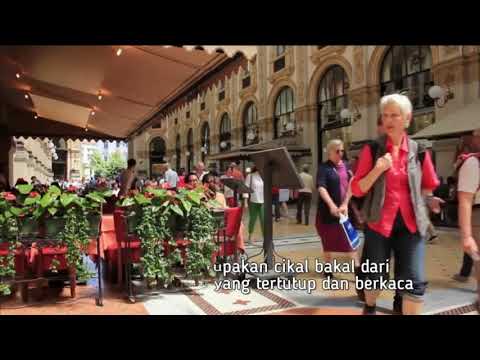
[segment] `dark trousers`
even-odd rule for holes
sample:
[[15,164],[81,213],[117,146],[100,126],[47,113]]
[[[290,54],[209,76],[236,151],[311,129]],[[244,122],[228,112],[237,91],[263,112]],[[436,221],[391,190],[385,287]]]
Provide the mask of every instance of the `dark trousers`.
[[[391,256],[391,252],[393,251],[395,262],[395,276],[396,280],[411,280],[413,284],[413,290],[396,291],[396,295],[407,294],[416,297],[421,297],[424,295],[427,283],[425,280],[424,268],[425,246],[425,242],[418,232],[414,234],[410,233],[405,224],[399,210],[397,214],[393,228],[390,237],[386,237],[367,227],[365,231],[365,244],[361,263],[365,263],[367,259],[372,263],[380,264],[385,263]],[[385,272],[372,272],[370,273],[364,273],[363,277],[371,280],[388,279],[390,275]]]
[[272,203],[274,206],[274,212],[275,220],[280,220],[280,208],[279,195],[278,193],[276,194],[272,194]]
[[303,207],[305,218],[305,224],[308,225],[309,223],[309,218],[311,203],[312,195],[311,193],[303,192],[299,192],[299,196],[297,202],[297,223],[301,223],[302,221],[302,207]]
[[473,259],[466,253],[464,253],[462,266],[460,271],[460,275],[465,277],[469,277],[471,274],[473,266]]

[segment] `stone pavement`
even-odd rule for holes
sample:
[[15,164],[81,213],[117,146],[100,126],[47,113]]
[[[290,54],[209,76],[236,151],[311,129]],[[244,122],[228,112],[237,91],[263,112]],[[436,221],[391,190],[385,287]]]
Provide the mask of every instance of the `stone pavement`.
[[[295,219],[284,219],[274,225],[274,241],[277,254],[298,263],[307,259],[311,265],[308,273],[296,276],[300,279],[314,279],[317,288],[310,294],[302,290],[250,290],[247,295],[238,290],[223,289],[216,291],[213,283],[196,286],[186,281],[188,291],[167,292],[130,304],[126,302],[122,293],[114,289],[108,289],[103,309],[96,307],[94,300],[95,289],[90,287],[80,287],[80,298],[75,300],[66,299],[69,290],[65,290],[60,304],[53,302],[36,306],[23,307],[20,302],[11,300],[0,304],[0,315],[17,314],[148,314],[156,315],[181,314],[199,315],[204,314],[305,314],[316,315],[347,314],[356,315],[361,314],[362,304],[358,302],[352,285],[354,280],[353,274],[335,274],[336,279],[345,279],[350,285],[349,290],[323,290],[322,285],[323,276],[314,271],[313,266],[316,258],[322,260],[322,246],[313,226],[297,225]],[[458,283],[450,278],[459,270],[462,258],[462,252],[459,245],[458,231],[450,229],[441,229],[435,243],[427,245],[426,264],[426,273],[429,284],[425,299],[424,314],[474,314],[472,304],[476,296],[476,285],[472,278],[468,283]],[[389,314],[392,306],[393,291],[384,291],[379,300],[378,305],[380,313]],[[259,252],[262,243],[258,242],[252,246],[247,246],[247,254],[252,255]],[[258,225],[255,234],[260,239],[260,233]],[[337,260],[346,260],[338,253]],[[250,260],[261,261],[260,256]]]

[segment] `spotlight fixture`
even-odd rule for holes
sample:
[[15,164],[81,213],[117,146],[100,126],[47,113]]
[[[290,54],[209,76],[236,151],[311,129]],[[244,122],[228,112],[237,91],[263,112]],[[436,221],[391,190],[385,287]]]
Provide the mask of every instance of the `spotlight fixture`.
[[18,80],[21,76],[19,73],[16,73],[16,77]]
[[123,50],[124,49],[120,48],[116,51],[116,55],[119,56],[122,54]]
[[101,92],[99,89],[98,94],[97,98],[98,96],[98,100],[102,100],[103,97]]

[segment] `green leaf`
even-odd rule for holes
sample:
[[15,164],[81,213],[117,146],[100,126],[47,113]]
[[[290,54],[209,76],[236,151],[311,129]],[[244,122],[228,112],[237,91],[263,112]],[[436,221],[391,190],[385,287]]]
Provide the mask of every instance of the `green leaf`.
[[43,208],[47,208],[53,201],[54,200],[50,194],[51,193],[48,193],[43,196],[44,197],[40,200],[40,204]]
[[39,218],[43,213],[44,209],[43,211],[43,208],[37,208],[33,213],[33,217],[35,218]]
[[124,199],[123,200],[121,204],[122,207],[127,207],[131,206],[135,204],[135,199],[131,198],[132,197],[128,197]]
[[41,197],[42,196],[38,195],[35,197],[27,197],[24,202],[24,205],[28,206],[31,205],[36,204],[40,201]]
[[105,199],[100,195],[97,193],[90,193],[86,195],[86,197],[96,202],[101,203],[106,203]]
[[184,215],[183,211],[181,209],[178,205],[172,205],[170,208],[172,211],[183,217]]
[[187,215],[189,213],[192,207],[192,204],[189,202],[185,200],[181,199],[181,202],[183,206],[186,211]]
[[30,193],[33,189],[33,185],[29,184],[24,184],[22,185],[17,185],[16,188],[21,194],[26,195]]
[[147,198],[142,194],[137,194],[135,197],[136,202],[140,205],[144,205],[152,203],[151,202],[151,200]]
[[5,218],[8,219],[12,217],[13,215],[10,211],[6,211],[5,214]]
[[145,191],[150,193],[156,196],[157,197],[162,197],[166,196],[167,191],[163,189],[158,189],[150,188],[151,187],[147,188],[146,189]]
[[196,204],[199,205],[201,200],[201,193],[191,192],[187,195],[190,200]]
[[109,197],[113,196],[113,191],[111,190],[109,190],[102,193],[103,197]]
[[22,209],[14,207],[11,207],[9,210],[13,215],[18,217],[18,216],[22,214]]
[[49,207],[48,210],[49,213],[53,216],[57,213],[58,209],[59,208]]
[[75,200],[76,196],[75,194],[71,194],[65,193],[61,195],[60,200],[61,204],[65,207],[66,207],[70,204]]
[[62,193],[61,189],[54,185],[53,185],[49,187],[47,194],[53,195],[57,195],[58,196]]

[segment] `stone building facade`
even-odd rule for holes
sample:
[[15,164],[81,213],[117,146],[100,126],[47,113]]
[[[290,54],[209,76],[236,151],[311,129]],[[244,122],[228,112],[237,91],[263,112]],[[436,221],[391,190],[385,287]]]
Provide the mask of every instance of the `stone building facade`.
[[[176,167],[187,168],[210,154],[237,148],[250,143],[289,139],[311,148],[312,157],[296,160],[297,165],[310,162],[314,174],[319,161],[325,160],[325,147],[328,139],[340,137],[346,142],[347,149],[376,136],[379,98],[384,94],[405,90],[414,103],[414,122],[409,132],[413,134],[432,123],[442,121],[464,107],[480,101],[480,46],[259,46],[257,56],[252,62],[232,60],[233,65],[220,76],[218,71],[192,87],[193,96],[180,100],[162,116],[161,128],[144,131],[129,141],[129,156],[137,159],[140,171],[146,175],[150,175],[150,144],[154,139],[164,141],[166,150],[165,157]],[[454,138],[434,141],[432,146],[438,171],[441,176],[450,176],[454,153],[458,140]],[[433,85],[439,85],[454,95],[443,107],[439,107],[428,95],[428,89]]]

